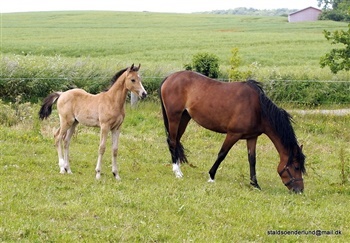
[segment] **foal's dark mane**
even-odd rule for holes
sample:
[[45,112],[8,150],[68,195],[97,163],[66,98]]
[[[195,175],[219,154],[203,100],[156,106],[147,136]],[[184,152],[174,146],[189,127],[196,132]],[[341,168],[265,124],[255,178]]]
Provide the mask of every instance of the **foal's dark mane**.
[[126,67],[125,69],[123,69],[119,71],[111,78],[110,85],[105,91],[105,92],[109,90],[114,84],[118,79],[127,69]]
[[305,173],[305,156],[302,152],[298,144],[295,133],[292,126],[293,121],[291,116],[288,112],[274,104],[266,95],[260,83],[254,80],[248,80],[246,83],[251,87],[253,87],[259,94],[259,98],[263,117],[267,118],[270,123],[272,127],[280,138],[283,146],[289,150],[289,158],[286,166],[293,164],[293,157],[296,157],[296,159],[299,163],[301,172]]
[[[119,71],[112,77],[110,83],[111,81],[109,88],[108,88],[104,91],[108,91],[114,84],[118,79],[128,68],[125,68]],[[135,67],[135,66],[129,71],[138,71],[138,67]]]

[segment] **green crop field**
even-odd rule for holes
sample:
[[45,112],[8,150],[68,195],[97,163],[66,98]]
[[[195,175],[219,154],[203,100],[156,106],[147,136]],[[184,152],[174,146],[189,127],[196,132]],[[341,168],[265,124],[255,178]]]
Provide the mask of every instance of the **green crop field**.
[[[142,64],[144,69],[153,73],[159,71],[163,74],[176,70],[183,69],[184,64],[190,62],[193,55],[199,52],[208,52],[219,56],[222,71],[227,72],[232,48],[237,47],[243,60],[242,66],[247,68],[253,65],[256,76],[262,79],[275,72],[283,74],[297,73],[296,77],[303,75],[325,80],[334,78],[328,70],[319,68],[319,58],[330,50],[332,46],[324,37],[322,33],[324,29],[331,31],[348,28],[346,23],[323,21],[300,23],[288,23],[286,17],[259,17],[224,15],[192,14],[178,14],[115,12],[43,12],[39,13],[26,13],[2,14],[2,56],[12,60],[15,54],[22,62],[26,62],[26,55],[31,61],[34,56],[38,63],[43,62],[44,57],[58,57],[78,66],[84,64],[87,60],[91,61],[101,69],[129,65],[134,62]],[[343,73],[340,78],[349,78],[348,74]],[[58,60],[52,60],[51,65]]]
[[[184,64],[191,62],[192,56],[200,52],[208,52],[219,56],[221,77],[226,79],[232,48],[237,47],[242,60],[241,70],[251,70],[254,78],[265,83],[265,89],[287,108],[301,108],[290,102],[293,94],[309,98],[304,104],[314,104],[316,90],[320,100],[339,95],[335,85],[341,84],[342,100],[348,100],[350,73],[343,71],[335,75],[319,66],[319,58],[334,47],[323,37],[323,30],[347,29],[347,24],[328,21],[300,23],[288,23],[286,17],[262,17],[198,14],[172,14],[141,12],[48,12],[1,14],[1,34],[0,95],[0,123],[0,242],[285,242],[345,242],[350,236],[350,221],[348,205],[350,198],[350,115],[341,116],[318,114],[302,114],[292,111],[295,131],[306,157],[305,193],[296,195],[289,193],[277,173],[278,153],[269,139],[264,135],[259,138],[257,146],[257,177],[262,190],[253,189],[249,184],[249,168],[245,141],[240,141],[234,146],[218,170],[215,183],[208,183],[208,171],[214,162],[225,136],[208,131],[191,122],[183,138],[184,147],[188,149],[189,161],[195,168],[183,164],[184,178],[178,179],[173,175],[170,156],[167,146],[159,102],[156,90],[161,80],[169,73],[183,69]],[[109,140],[103,162],[101,181],[95,180],[95,170],[99,140],[99,129],[79,126],[72,140],[70,154],[72,175],[59,175],[58,159],[53,139],[53,131],[59,124],[56,108],[50,118],[42,122],[37,118],[42,96],[28,97],[29,90],[48,93],[55,87],[68,89],[77,86],[97,92],[105,88],[113,74],[132,63],[141,63],[141,73],[150,96],[135,108],[126,105],[126,116],[121,133],[118,160],[122,181],[116,181],[111,174],[111,144]],[[277,89],[277,83],[286,80],[299,80],[295,82],[284,82],[282,89],[293,83],[293,92],[289,94],[274,93]],[[337,99],[332,100],[331,107],[348,107],[348,103],[338,103]],[[318,86],[308,89],[317,81]]]

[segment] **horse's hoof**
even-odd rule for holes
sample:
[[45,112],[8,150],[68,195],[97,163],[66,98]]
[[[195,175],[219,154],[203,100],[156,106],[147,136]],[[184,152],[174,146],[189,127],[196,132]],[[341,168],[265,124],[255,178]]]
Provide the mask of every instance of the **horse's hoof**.
[[214,183],[215,181],[215,180],[210,178],[208,181],[210,183]]
[[100,173],[97,173],[96,175],[96,179],[99,180],[100,180],[101,176]]
[[255,182],[251,182],[250,185],[251,185],[256,189],[261,190],[260,186],[256,183]]

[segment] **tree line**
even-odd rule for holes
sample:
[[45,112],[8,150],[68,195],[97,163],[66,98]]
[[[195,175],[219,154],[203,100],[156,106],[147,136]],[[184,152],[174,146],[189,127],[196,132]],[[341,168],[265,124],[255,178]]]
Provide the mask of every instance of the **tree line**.
[[318,0],[318,6],[322,8],[322,12],[319,18],[323,20],[330,20],[339,21],[350,22],[350,0]]

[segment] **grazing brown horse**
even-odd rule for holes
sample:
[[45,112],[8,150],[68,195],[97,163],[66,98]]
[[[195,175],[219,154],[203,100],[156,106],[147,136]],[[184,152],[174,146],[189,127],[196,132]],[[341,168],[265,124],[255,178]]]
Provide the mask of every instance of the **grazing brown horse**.
[[268,136],[275,146],[280,156],[280,162],[277,171],[286,187],[296,192],[302,192],[304,188],[302,173],[305,173],[305,157],[297,142],[295,134],[291,124],[291,117],[286,111],[276,106],[264,93],[259,83],[255,81],[224,83],[191,71],[181,71],[172,74],[164,79],[160,88],[160,96],[164,121],[170,153],[172,158],[173,168],[176,177],[182,177],[183,175],[180,169],[180,162],[187,162],[186,156],[180,140],[191,118],[205,128],[220,133],[225,133],[226,137],[215,162],[209,172],[210,177],[209,181],[214,182],[216,172],[220,164],[234,144],[241,139],[247,139],[248,159],[250,166],[250,184],[260,189],[256,176],[256,145],[258,136],[264,133]]
[[[94,95],[87,92],[81,89],[74,89],[63,92],[56,92],[49,95],[44,99],[43,104],[39,112],[40,119],[46,119],[51,113],[53,104],[57,101],[57,105],[60,121],[60,126],[57,130],[54,136],[58,153],[60,173],[72,173],[69,164],[69,146],[71,138],[78,123],[88,126],[100,127],[100,141],[96,171],[96,179],[100,179],[102,163],[102,157],[105,151],[107,135],[111,130],[112,138],[112,173],[118,181],[120,178],[118,172],[116,159],[118,150],[118,142],[122,123],[125,116],[125,110],[124,106],[128,91],[132,91],[140,97],[145,98],[147,94],[142,84],[138,73],[140,66],[136,67],[133,63],[132,66],[124,69],[116,73],[111,80],[111,86],[107,91]],[[62,140],[63,146],[64,153],[62,153]]]

